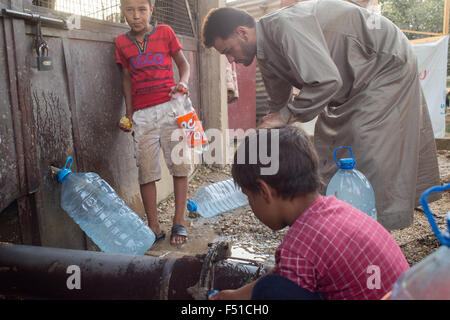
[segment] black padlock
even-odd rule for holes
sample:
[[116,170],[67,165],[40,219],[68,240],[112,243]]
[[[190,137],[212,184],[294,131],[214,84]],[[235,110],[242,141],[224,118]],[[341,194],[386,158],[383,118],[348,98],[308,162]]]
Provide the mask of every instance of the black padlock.
[[53,70],[53,61],[51,57],[48,57],[48,48],[46,43],[43,43],[39,48],[39,55],[37,58],[37,66],[39,71],[48,71]]
[[48,71],[53,70],[53,61],[51,57],[45,56],[43,57],[37,57],[37,62],[38,70],[41,71]]
[[34,42],[34,47],[36,51],[37,57],[37,67],[39,71],[46,71],[53,70],[53,62],[52,58],[48,57],[48,46],[42,36],[41,29],[41,22],[38,14],[35,19],[37,20],[36,27],[36,32]]

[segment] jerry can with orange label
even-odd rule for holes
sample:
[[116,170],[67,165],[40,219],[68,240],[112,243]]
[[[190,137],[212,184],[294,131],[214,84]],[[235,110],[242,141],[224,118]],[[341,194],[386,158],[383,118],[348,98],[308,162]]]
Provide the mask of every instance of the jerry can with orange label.
[[182,129],[187,142],[188,146],[196,152],[201,153],[208,149],[208,140],[201,123],[189,97],[184,94],[177,94],[172,97],[176,104],[175,108],[176,119],[180,128]]

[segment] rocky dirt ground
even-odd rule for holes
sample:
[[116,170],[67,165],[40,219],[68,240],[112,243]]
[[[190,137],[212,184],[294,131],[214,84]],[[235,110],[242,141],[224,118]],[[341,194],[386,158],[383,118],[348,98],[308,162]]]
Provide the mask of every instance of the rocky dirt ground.
[[[430,225],[421,208],[420,207],[415,209],[414,216],[414,222],[411,227],[400,230],[393,231],[392,234],[399,244],[409,263],[412,265],[418,262],[428,255],[435,251],[440,245],[438,241],[431,230]],[[446,216],[450,209],[450,192],[444,192],[441,199],[430,204],[430,209],[433,213],[438,225],[441,230],[446,229]],[[450,183],[450,151],[444,150],[438,150],[438,158],[441,181],[442,184]]]
[[[249,206],[209,219],[198,217],[187,217],[187,227],[190,237],[189,241],[181,247],[174,247],[169,244],[170,231],[174,209],[173,195],[158,205],[160,224],[167,234],[166,239],[156,244],[147,254],[160,257],[177,257],[187,255],[194,255],[208,252],[208,243],[219,240],[230,242],[232,246],[231,255],[237,257],[251,259],[269,265],[274,263],[273,254],[287,232],[287,228],[280,231],[274,232],[260,222],[253,214]],[[439,244],[431,229],[429,223],[420,207],[415,209],[414,216],[414,222],[411,227],[391,232],[403,251],[410,265],[415,264],[438,248]],[[199,187],[208,184],[231,177],[230,172],[230,167],[220,168],[201,166],[192,177],[189,184],[188,197],[192,198]],[[442,193],[442,199],[429,204],[441,229],[445,228],[445,215],[450,209],[450,192]],[[441,183],[450,183],[450,151],[438,151],[438,158],[440,169]]]

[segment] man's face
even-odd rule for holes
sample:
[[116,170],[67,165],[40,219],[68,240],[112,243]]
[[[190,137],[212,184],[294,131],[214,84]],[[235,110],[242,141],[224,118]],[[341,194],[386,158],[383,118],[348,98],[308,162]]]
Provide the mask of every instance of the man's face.
[[250,42],[242,38],[235,33],[227,39],[223,39],[219,37],[215,39],[214,44],[214,48],[220,53],[225,55],[230,63],[234,62],[242,64],[245,66],[250,66],[255,58],[256,52],[256,45],[254,45]]
[[126,0],[122,8],[123,13],[128,23],[132,29],[136,33],[145,32],[150,21],[151,14],[153,9],[150,5],[149,0]]

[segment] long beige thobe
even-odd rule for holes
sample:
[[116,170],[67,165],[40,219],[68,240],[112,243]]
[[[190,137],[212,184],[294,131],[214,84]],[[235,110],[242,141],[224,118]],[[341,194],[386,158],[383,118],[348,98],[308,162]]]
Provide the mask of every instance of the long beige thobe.
[[[407,38],[394,24],[385,18],[371,13],[365,9],[343,1],[331,0],[312,0],[299,3],[262,17],[257,24],[257,58],[268,95],[271,112],[280,111],[282,118],[307,122],[318,116],[314,136],[314,143],[320,157],[320,171],[326,184],[338,169],[334,161],[333,150],[340,146],[350,146],[357,162],[357,168],[370,180],[375,192],[378,221],[389,230],[409,227],[413,220],[413,210],[422,192],[429,187],[440,184],[435,142],[428,110],[419,81],[417,61]],[[300,89],[300,94],[292,100],[292,86]]]

